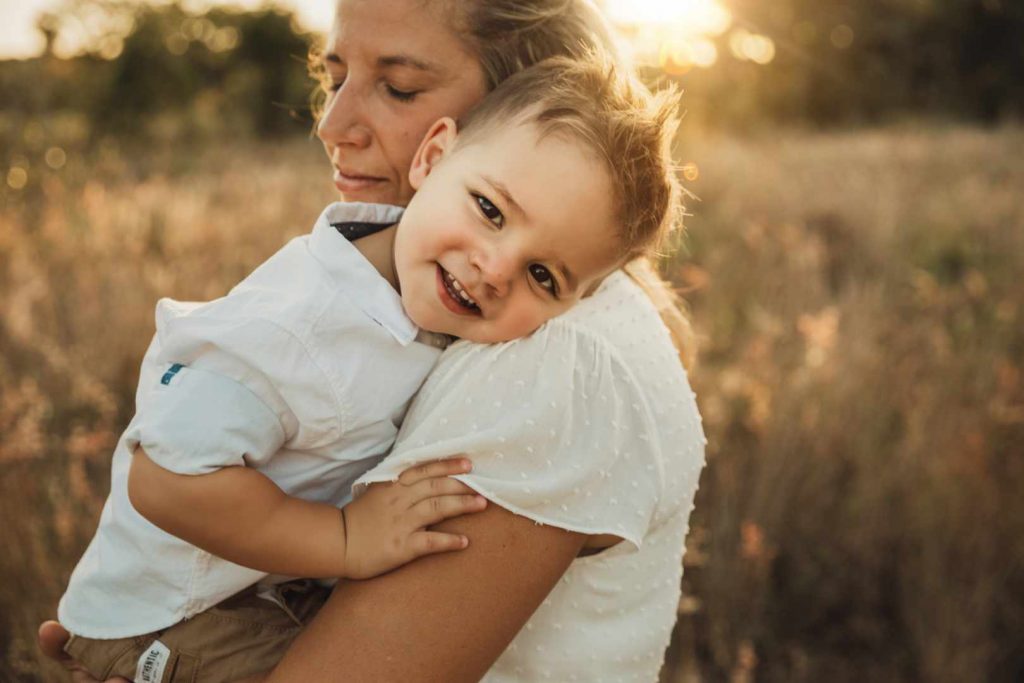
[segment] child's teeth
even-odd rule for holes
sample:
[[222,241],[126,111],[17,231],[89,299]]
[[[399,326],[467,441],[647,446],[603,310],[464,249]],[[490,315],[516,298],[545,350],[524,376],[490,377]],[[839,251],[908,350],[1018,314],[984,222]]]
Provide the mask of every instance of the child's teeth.
[[477,304],[474,299],[467,294],[464,288],[458,280],[450,273],[446,272],[448,281],[459,295],[463,301],[471,305],[476,306]]

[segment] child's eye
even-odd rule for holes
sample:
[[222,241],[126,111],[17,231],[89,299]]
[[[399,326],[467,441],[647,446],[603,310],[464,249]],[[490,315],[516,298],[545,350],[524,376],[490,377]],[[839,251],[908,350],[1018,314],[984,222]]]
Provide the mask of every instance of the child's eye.
[[556,280],[548,268],[539,264],[533,264],[529,266],[529,271],[532,278],[543,288],[554,295],[558,295],[558,288]]
[[500,210],[489,200],[485,196],[474,194],[473,196],[480,210],[485,217],[499,228],[504,226],[504,217]]
[[404,102],[408,102],[413,100],[419,93],[419,91],[403,91],[388,84],[386,87],[389,95],[395,99]]

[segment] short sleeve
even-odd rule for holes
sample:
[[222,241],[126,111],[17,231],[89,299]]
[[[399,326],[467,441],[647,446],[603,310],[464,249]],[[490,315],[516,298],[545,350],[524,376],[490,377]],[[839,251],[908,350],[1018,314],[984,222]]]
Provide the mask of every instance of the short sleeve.
[[130,449],[139,443],[157,464],[180,474],[201,474],[231,465],[261,465],[285,445],[299,447],[331,440],[340,429],[334,408],[336,403],[327,383],[299,339],[272,321],[238,312],[229,298],[203,304],[190,304],[164,299],[157,306],[157,337],[151,359],[157,372],[143,373],[139,390],[138,414],[126,434]]
[[175,363],[167,365],[156,386],[148,393],[145,407],[133,422],[125,436],[130,451],[140,444],[154,462],[166,469],[179,474],[205,474],[223,467],[261,464],[279,450],[285,439],[285,432],[277,417],[258,396],[236,380],[205,370]]
[[537,522],[587,534],[613,534],[639,548],[651,522],[658,501],[662,476],[650,409],[627,368],[618,360],[613,348],[596,333],[555,320],[525,339],[490,346],[459,342],[446,352],[411,407],[391,455],[355,483],[357,495],[363,484],[394,479],[412,464],[464,453],[473,460],[473,472],[458,478],[498,505]]

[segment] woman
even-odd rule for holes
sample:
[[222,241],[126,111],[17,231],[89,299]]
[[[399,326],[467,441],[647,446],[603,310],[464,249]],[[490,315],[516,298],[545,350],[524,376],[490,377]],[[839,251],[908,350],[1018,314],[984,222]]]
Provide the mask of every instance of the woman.
[[[526,340],[491,347],[458,343],[446,353],[409,414],[394,452],[365,481],[386,481],[408,464],[464,451],[473,458],[474,474],[466,481],[492,501],[485,512],[441,525],[472,538],[471,548],[461,553],[424,559],[373,580],[341,585],[268,679],[272,681],[545,680],[655,680],[674,623],[681,569],[682,543],[703,457],[703,438],[694,401],[668,332],[650,299],[656,299],[679,347],[686,333],[684,322],[643,263],[635,266],[648,294],[622,273],[613,274],[578,308]],[[460,117],[506,76],[544,57],[612,45],[598,14],[583,0],[479,1],[341,0],[322,64],[328,95],[318,130],[334,170],[334,180],[344,200],[405,204],[412,193],[407,177],[410,161],[426,128],[440,116]],[[52,630],[42,637],[50,648],[57,638]]]

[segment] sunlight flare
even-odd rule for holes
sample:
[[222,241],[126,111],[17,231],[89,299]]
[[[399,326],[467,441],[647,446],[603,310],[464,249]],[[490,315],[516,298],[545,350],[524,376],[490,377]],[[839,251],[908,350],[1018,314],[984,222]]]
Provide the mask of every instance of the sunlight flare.
[[626,36],[627,48],[638,63],[658,66],[671,75],[683,75],[695,67],[708,68],[718,61],[718,49],[712,39],[726,32],[733,23],[732,14],[716,0],[606,0],[605,9],[609,18]]
[[654,25],[668,29],[674,33],[681,33],[693,36],[719,35],[730,27],[732,20],[731,13],[715,0],[607,0],[606,9],[611,21],[619,25],[637,27],[647,25]]

